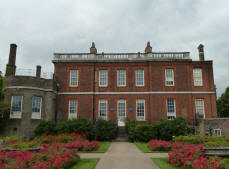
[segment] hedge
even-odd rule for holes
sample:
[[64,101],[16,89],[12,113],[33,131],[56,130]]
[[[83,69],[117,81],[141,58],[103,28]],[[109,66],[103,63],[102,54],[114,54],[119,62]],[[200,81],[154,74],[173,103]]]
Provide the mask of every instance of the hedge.
[[166,141],[172,140],[173,136],[186,135],[188,134],[188,129],[189,131],[188,124],[184,118],[182,117],[178,117],[173,120],[161,120],[152,124],[137,124],[137,121],[127,119],[125,123],[128,136],[128,139],[133,142],[134,141],[143,142],[147,142],[153,139],[157,139],[168,140]]
[[72,133],[85,134],[87,135],[87,139],[92,140],[97,140],[101,141],[106,140],[110,140],[115,139],[117,135],[117,131],[118,127],[116,123],[115,122],[111,120],[106,121],[108,120],[98,119],[95,124],[93,126],[92,122],[86,119],[82,118],[78,118],[78,119],[71,120],[67,120],[59,123],[56,123],[52,121],[43,121],[36,127],[34,132],[36,136],[42,135],[42,133],[46,133],[50,135],[60,134],[65,133]]

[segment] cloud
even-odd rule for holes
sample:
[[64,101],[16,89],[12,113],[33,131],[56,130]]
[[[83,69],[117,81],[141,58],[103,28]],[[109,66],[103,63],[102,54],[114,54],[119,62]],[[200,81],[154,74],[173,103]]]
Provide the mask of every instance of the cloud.
[[229,47],[228,49],[229,39],[227,36],[229,28],[229,12],[228,8],[229,4],[227,0],[216,1],[198,0],[191,0],[187,1],[179,0],[144,0],[140,1],[134,0],[126,0],[128,1],[116,0],[109,1],[103,0],[83,0],[85,1],[73,0],[63,1],[45,0],[35,1],[23,0],[17,1],[9,0],[0,2],[0,22],[1,26],[0,33],[0,70],[4,71],[8,59],[9,51],[9,43],[15,43],[18,45],[17,60],[17,67],[35,69],[36,64],[42,65],[44,71],[53,71],[53,65],[51,62],[54,52],[89,52],[89,48],[92,41],[96,41],[96,47],[99,52],[143,52],[147,41],[150,40],[153,47],[153,51],[190,51],[193,60],[198,60],[197,46],[201,43],[205,44],[206,59],[213,60],[214,68],[215,81],[217,88],[218,96],[222,93],[229,84],[227,76],[229,72],[228,66]]

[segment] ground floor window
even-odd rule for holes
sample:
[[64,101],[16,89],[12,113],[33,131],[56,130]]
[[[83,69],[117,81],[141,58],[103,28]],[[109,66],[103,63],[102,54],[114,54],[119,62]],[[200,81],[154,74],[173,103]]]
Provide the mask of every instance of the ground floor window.
[[71,119],[77,118],[77,100],[73,99],[70,99],[69,102],[69,114],[68,118]]
[[145,120],[145,100],[141,99],[137,99],[139,100],[136,100],[136,119],[139,120]]
[[170,120],[174,119],[176,116],[176,112],[175,99],[173,98],[168,98],[167,101],[167,118]]
[[11,107],[10,118],[21,118],[22,112],[22,108],[23,96],[12,96],[11,101]]
[[107,120],[107,111],[108,105],[107,104],[107,100],[99,100],[99,117],[105,120]]
[[41,115],[42,101],[42,97],[36,97],[38,96],[32,98],[32,119],[41,119]]
[[217,136],[221,136],[221,129],[213,129],[213,134]]
[[204,118],[205,118],[204,105],[204,99],[196,99],[195,102],[196,110],[196,114],[201,117]]

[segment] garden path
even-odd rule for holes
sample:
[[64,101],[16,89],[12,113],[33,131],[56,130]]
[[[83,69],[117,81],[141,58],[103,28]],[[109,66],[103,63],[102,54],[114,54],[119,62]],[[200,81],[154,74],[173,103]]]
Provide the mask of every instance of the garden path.
[[112,143],[107,152],[105,153],[80,153],[80,157],[83,158],[100,158],[100,160],[95,169],[159,169],[159,167],[155,164],[153,162],[151,158],[169,157],[167,153],[144,153],[139,150],[134,143],[124,142],[112,142]]

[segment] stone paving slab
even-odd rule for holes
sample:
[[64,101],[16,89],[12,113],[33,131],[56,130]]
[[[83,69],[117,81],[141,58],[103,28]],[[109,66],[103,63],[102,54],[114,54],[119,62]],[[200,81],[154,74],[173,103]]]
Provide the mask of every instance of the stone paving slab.
[[159,169],[159,167],[155,164],[153,162],[151,158],[169,157],[167,153],[144,153],[139,150],[134,143],[124,142],[112,142],[112,143],[107,152],[105,153],[80,153],[81,158],[100,158],[100,160],[95,169]]

